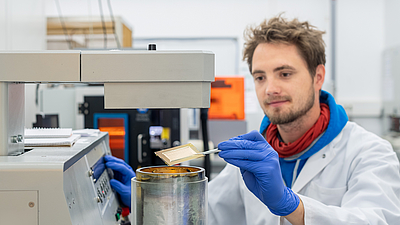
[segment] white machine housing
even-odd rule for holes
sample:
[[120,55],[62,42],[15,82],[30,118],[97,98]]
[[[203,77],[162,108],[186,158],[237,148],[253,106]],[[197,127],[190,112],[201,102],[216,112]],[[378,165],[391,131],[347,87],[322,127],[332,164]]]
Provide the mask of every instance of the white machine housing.
[[109,184],[109,177],[105,169],[96,180],[92,173],[94,165],[106,154],[110,154],[108,139],[108,133],[102,133],[96,137],[83,137],[72,147],[41,147],[35,148],[19,156],[0,156],[0,224],[16,224],[33,225],[52,224],[69,225],[76,224],[89,225],[118,224],[115,215],[119,206],[116,196]]

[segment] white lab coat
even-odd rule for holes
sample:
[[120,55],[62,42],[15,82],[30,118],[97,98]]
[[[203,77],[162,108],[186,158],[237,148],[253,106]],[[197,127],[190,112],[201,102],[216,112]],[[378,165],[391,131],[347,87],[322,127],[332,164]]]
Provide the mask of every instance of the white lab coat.
[[[352,122],[348,122],[341,132],[333,141],[309,158],[300,173],[292,188],[294,192],[298,194],[305,207],[305,223],[310,225],[367,224],[379,225],[384,224],[400,224],[400,173],[399,162],[391,146],[388,142],[369,132]],[[286,219],[273,215],[264,204],[260,201],[246,188],[238,168],[228,164],[224,170],[209,184],[208,207],[208,225],[243,225],[290,224]]]

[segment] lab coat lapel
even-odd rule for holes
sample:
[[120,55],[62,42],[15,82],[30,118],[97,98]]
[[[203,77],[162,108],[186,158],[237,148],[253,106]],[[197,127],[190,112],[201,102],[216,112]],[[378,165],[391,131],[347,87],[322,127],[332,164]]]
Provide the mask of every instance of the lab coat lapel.
[[333,147],[331,146],[334,146],[332,143],[326,146],[308,159],[301,171],[292,188],[293,192],[298,192],[310,181],[321,171],[322,171],[329,162],[333,159],[336,154]]

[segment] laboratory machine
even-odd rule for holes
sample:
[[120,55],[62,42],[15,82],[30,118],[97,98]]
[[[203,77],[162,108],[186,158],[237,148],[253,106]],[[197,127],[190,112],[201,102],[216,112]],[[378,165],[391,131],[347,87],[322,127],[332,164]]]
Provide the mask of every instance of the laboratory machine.
[[24,83],[104,83],[104,107],[112,109],[159,108],[209,108],[211,82],[214,80],[214,54],[206,51],[87,51],[73,50],[66,51],[0,52],[0,224],[59,225],[121,224],[118,196],[111,188],[109,182],[113,175],[104,165],[103,156],[110,154],[109,135],[103,132],[96,136],[80,138],[72,147],[44,147],[24,148]]

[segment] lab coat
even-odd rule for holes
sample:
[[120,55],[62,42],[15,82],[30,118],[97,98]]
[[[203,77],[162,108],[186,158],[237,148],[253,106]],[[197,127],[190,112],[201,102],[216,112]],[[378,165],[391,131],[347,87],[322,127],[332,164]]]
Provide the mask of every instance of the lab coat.
[[[329,144],[309,158],[300,173],[292,188],[295,193],[297,193],[304,205],[305,211],[305,223],[310,225],[367,224],[379,225],[384,224],[400,224],[400,171],[398,159],[389,143],[352,122],[348,122],[341,132]],[[244,183],[239,169],[229,163],[220,174],[209,183],[208,207],[208,225],[243,225],[290,224],[286,219],[273,215],[264,204],[249,191]]]

